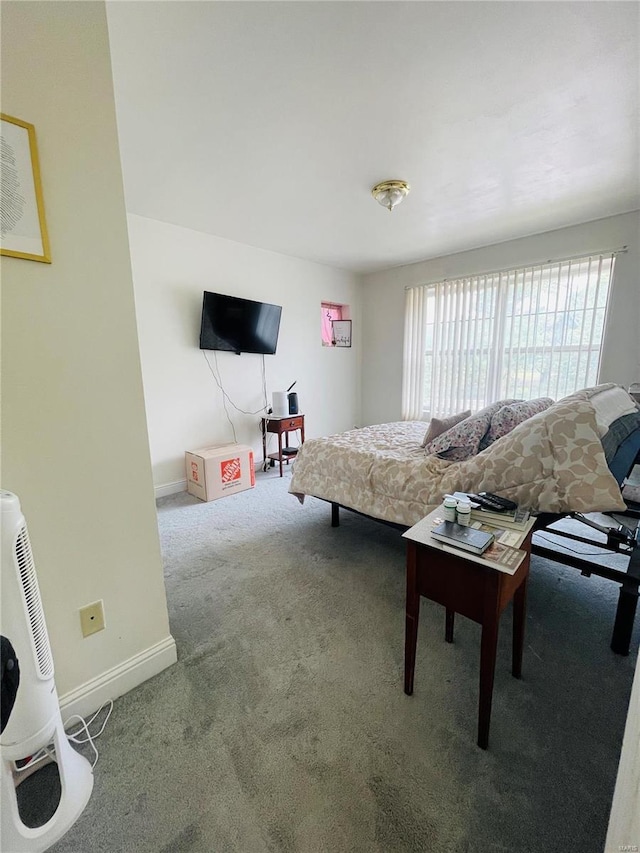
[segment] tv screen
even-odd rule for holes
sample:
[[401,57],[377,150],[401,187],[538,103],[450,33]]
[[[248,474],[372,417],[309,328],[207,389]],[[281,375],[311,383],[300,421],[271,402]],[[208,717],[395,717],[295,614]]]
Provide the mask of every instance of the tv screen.
[[276,350],[282,306],[204,291],[200,339],[200,349],[231,351],[239,354],[243,353],[275,354]]

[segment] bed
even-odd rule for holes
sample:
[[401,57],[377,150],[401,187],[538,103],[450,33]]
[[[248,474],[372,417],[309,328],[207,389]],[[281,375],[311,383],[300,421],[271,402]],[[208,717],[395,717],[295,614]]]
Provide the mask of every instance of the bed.
[[[511,416],[520,401],[501,401],[463,420],[424,446],[427,424],[421,420],[374,425],[304,442],[295,461],[289,491],[303,503],[307,494],[330,502],[332,526],[338,526],[340,507],[406,530],[440,504],[445,493],[492,491],[530,509],[538,517],[537,528],[557,532],[552,526],[566,516],[582,519],[589,513],[628,512],[620,489],[626,475],[640,457],[640,411],[634,400],[620,387],[610,383],[584,389],[555,402],[550,400],[538,411],[516,424]],[[626,571],[599,565],[534,543],[533,552],[578,569],[585,575],[597,574],[622,585],[611,648],[619,654],[628,654],[640,583],[640,553],[635,526],[623,533],[603,531],[607,542],[597,546],[630,557]],[[494,438],[487,446],[487,439],[494,423],[502,424]]]

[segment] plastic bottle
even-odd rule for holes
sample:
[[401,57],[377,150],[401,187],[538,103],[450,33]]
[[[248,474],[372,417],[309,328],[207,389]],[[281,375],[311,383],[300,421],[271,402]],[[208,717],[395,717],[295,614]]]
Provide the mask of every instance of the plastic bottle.
[[467,501],[457,501],[457,522],[459,525],[468,526],[470,522],[471,504]]
[[443,516],[445,521],[452,522],[456,522],[457,518],[456,509],[457,511],[457,500],[452,497],[446,497],[443,504]]

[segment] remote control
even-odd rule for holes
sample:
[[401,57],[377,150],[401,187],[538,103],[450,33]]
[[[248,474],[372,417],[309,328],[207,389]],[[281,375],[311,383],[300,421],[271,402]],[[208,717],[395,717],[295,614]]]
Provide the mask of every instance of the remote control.
[[469,497],[474,501],[480,504],[481,507],[494,512],[503,512],[517,510],[517,504],[505,498],[491,493],[482,492],[478,494],[469,494]]
[[501,505],[506,509],[510,511],[513,511],[517,509],[518,504],[511,500],[496,494],[484,492],[480,494],[496,502]]

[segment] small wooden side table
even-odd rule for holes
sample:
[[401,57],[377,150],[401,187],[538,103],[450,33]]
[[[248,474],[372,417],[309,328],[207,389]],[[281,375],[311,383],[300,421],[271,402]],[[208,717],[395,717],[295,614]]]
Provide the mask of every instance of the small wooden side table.
[[[283,477],[283,460],[286,460],[287,463],[297,455],[297,449],[293,452],[283,454],[283,434],[285,439],[285,447],[288,447],[288,435],[289,431],[301,430],[300,444],[304,443],[305,438],[304,427],[304,415],[302,414],[288,416],[284,418],[276,418],[270,417],[262,419],[263,464],[266,470],[267,459],[269,459],[279,462],[280,477]],[[278,452],[267,455],[266,440],[268,432],[277,434],[278,438]]]
[[[419,542],[408,538],[404,692],[410,696],[413,692],[420,600],[422,595],[446,608],[445,641],[453,642],[454,617],[456,612],[482,625],[479,687],[478,746],[486,750],[488,743],[500,614],[513,598],[513,624],[512,675],[521,678],[526,606],[526,593],[529,570],[532,531],[528,529],[522,533],[523,541],[518,547],[526,552],[525,558],[513,575],[465,558],[464,552],[452,553],[434,540]],[[428,524],[432,516],[443,514],[439,508],[419,524]]]

